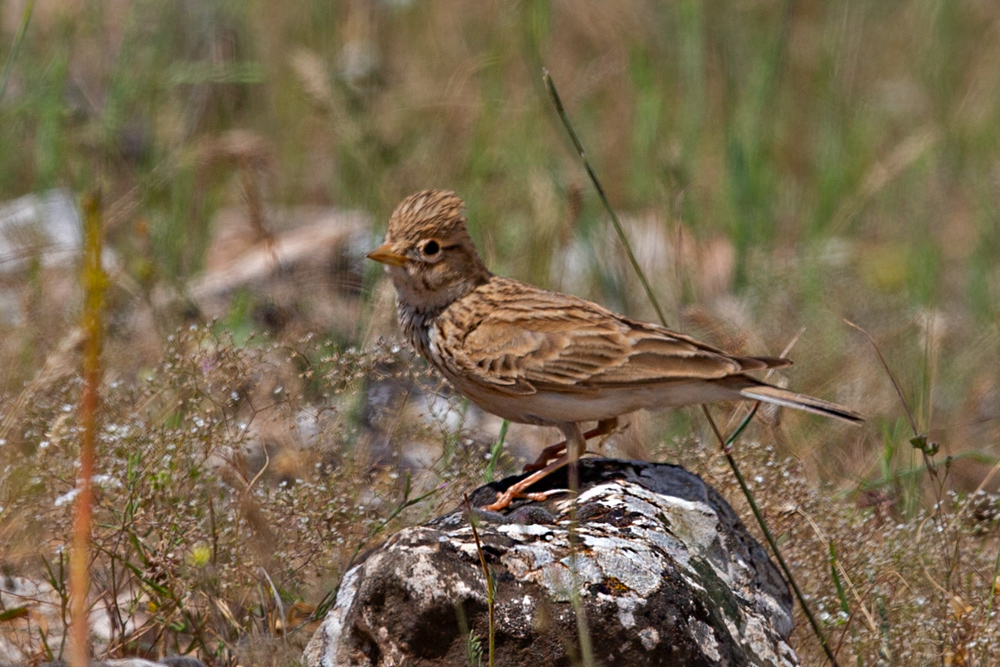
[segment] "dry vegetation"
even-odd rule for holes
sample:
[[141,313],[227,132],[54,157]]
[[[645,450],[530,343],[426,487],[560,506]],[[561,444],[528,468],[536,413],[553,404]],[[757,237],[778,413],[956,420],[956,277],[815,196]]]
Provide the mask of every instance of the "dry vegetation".
[[[188,290],[219,249],[260,248],[282,231],[277,211],[326,206],[371,211],[375,238],[396,201],[417,188],[450,187],[467,199],[473,233],[495,271],[587,296],[646,320],[654,316],[568,146],[541,84],[540,66],[549,68],[672,323],[735,351],[775,355],[800,333],[786,380],[796,388],[861,409],[871,419],[862,429],[766,411],[735,452],[843,664],[997,665],[1000,545],[997,465],[1000,437],[1000,5],[984,0],[649,2],[203,2],[38,0],[21,42],[24,1],[0,5],[0,108],[0,201],[61,187],[77,195],[100,189],[111,261],[107,304],[93,576],[111,656],[193,651],[211,665],[294,665],[310,626],[298,628],[359,551],[386,531],[433,515],[483,479],[484,460],[499,426],[453,398],[394,342],[390,290],[354,248],[292,288],[238,290],[220,319],[207,320]],[[0,576],[50,587],[54,606],[44,613],[4,598],[0,630],[37,662],[59,653],[80,394],[79,288],[72,266],[3,256],[0,273]],[[639,417],[608,451],[683,463],[715,484],[748,517],[698,410]],[[509,472],[539,433],[512,427],[497,473]],[[803,622],[792,640],[804,664],[823,664],[822,652]],[[870,331],[902,391],[902,401],[868,339],[844,320]],[[339,304],[317,315],[307,294]],[[219,242],[223,217],[243,221]]]

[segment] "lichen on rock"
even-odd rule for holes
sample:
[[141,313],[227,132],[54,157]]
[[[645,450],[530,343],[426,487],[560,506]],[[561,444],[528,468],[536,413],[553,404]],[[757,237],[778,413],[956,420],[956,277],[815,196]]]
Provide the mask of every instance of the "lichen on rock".
[[[570,495],[554,496],[544,503],[516,503],[504,513],[476,511],[482,548],[495,581],[496,664],[570,664],[578,643],[577,620],[570,601],[574,581],[584,606],[595,659],[603,664],[654,665],[798,665],[797,657],[785,641],[791,631],[792,598],[775,566],[722,497],[698,477],[675,465],[588,458],[580,462],[580,493],[576,503],[575,548],[570,549]],[[463,507],[423,525],[406,529],[388,539],[345,575],[334,606],[308,645],[303,660],[311,667],[387,667],[395,665],[466,665],[470,634],[483,639],[488,634],[486,584],[472,530]],[[471,497],[474,508],[486,504],[514,478],[478,489]],[[551,475],[539,485],[555,490],[567,484],[565,472]]]

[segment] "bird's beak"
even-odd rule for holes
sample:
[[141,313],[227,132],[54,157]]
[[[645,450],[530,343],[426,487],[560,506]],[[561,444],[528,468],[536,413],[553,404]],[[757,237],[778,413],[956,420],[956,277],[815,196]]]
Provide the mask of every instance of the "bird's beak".
[[403,255],[396,253],[389,244],[383,244],[368,254],[367,258],[386,265],[400,267],[407,263],[408,259]]

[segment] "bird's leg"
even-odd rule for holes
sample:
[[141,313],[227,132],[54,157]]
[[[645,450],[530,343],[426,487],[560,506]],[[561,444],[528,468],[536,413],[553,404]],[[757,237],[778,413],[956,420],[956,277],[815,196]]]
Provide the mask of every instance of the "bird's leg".
[[[545,448],[534,462],[529,464],[524,467],[525,472],[537,471],[545,468],[550,463],[559,458],[566,449],[567,440],[564,440],[556,444]],[[611,418],[599,421],[595,428],[582,434],[583,439],[587,440],[612,433],[618,426],[618,417]]]
[[[570,472],[570,476],[578,474],[575,467],[578,460],[585,452],[588,434],[593,437],[613,430],[617,423],[616,418],[600,422],[597,428],[587,434],[582,433],[577,423],[568,423],[561,427],[566,438],[560,445],[567,449],[566,453],[544,467],[508,488],[505,492],[499,494],[495,502],[484,508],[490,511],[498,511],[507,507],[514,498],[525,497],[536,501],[543,500],[550,494],[544,493],[524,493],[526,489],[556,470],[570,463],[574,466]],[[607,430],[601,433],[594,433],[601,430],[602,424]],[[571,488],[578,488],[578,483],[574,484],[571,479]],[[570,447],[565,447],[566,443],[570,443]]]

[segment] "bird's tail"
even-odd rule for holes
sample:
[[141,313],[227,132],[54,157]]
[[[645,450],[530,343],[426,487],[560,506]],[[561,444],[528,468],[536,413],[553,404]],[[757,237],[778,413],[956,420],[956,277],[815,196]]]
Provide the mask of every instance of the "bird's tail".
[[747,399],[769,403],[822,415],[834,417],[855,423],[863,422],[864,418],[858,413],[839,405],[819,399],[763,383],[747,378],[756,383],[739,389],[740,395]]

